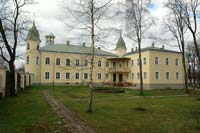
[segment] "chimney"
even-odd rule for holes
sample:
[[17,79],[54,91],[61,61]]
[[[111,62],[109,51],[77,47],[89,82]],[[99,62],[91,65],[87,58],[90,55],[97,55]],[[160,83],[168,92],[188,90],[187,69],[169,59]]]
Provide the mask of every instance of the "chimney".
[[134,48],[131,48],[131,52],[135,51],[134,50]]
[[162,45],[162,49],[165,49],[165,47],[166,46]]
[[136,46],[135,51],[138,51],[138,48]]
[[66,41],[66,44],[69,45],[70,45],[70,41]]
[[101,47],[98,47],[98,50],[101,50]]
[[152,45],[153,49],[155,45],[153,41]]

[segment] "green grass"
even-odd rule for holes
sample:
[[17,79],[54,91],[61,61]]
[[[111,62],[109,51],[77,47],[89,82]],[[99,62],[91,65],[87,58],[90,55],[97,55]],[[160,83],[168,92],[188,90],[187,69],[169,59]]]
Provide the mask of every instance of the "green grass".
[[58,120],[58,118],[53,111],[44,98],[42,92],[43,89],[39,89],[39,90],[35,87],[30,87],[25,91],[20,93],[18,96],[14,97],[9,97],[1,101],[0,102],[0,133],[47,133],[54,132],[54,122]]
[[[22,93],[16,97],[10,97],[0,102],[0,133],[25,133],[23,132],[32,133],[49,133],[54,132],[54,127],[53,123],[59,119],[45,100],[42,94],[42,90],[49,89],[52,94],[69,108],[78,114],[81,118],[85,120],[99,133],[171,133],[200,133],[200,91],[192,91],[189,96],[179,97],[171,97],[171,95],[181,95],[185,94],[183,90],[144,90],[144,97],[137,98],[133,96],[139,96],[139,91],[137,90],[125,89],[127,93],[98,93],[94,94],[93,114],[87,113],[88,92],[88,88],[79,86],[68,87],[33,87]],[[139,111],[135,109],[139,107],[144,108],[144,111]],[[166,97],[156,97],[152,98],[151,96],[168,96]]]
[[[146,90],[144,93],[146,97],[140,98],[135,98],[131,96],[138,96],[140,91],[136,90],[126,89],[126,94],[107,94],[95,93],[94,98],[93,113],[89,114],[86,112],[87,108],[88,95],[88,91],[87,87],[56,87],[53,89],[51,89],[51,93],[55,96],[68,107],[75,112],[80,115],[81,118],[86,120],[91,126],[95,128],[97,132],[102,133],[122,133],[120,132],[153,133],[157,132],[166,133],[200,133],[200,101],[198,100],[200,93],[199,91],[196,92],[192,91],[190,96],[178,97],[160,97],[152,98],[147,96],[157,96],[180,95],[185,94],[183,90]],[[140,107],[146,110],[144,111],[138,111],[134,109]]]

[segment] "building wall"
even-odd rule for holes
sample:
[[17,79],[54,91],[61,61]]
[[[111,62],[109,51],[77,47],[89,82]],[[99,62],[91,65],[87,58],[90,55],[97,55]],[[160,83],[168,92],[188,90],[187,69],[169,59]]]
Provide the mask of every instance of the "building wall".
[[[163,51],[158,51],[148,50],[150,51],[146,51],[142,52],[142,58],[143,72],[143,76],[144,88],[147,89],[151,89],[170,88],[184,88],[184,74],[182,64],[182,58],[180,53],[167,52]],[[134,60],[134,64],[133,66],[131,65],[131,75],[134,74],[134,78],[132,80],[132,76],[130,76],[131,80],[131,82],[136,88],[140,88],[139,87],[140,80],[138,76],[137,76],[139,72],[139,65],[137,64],[137,60],[139,57],[138,53],[136,53],[134,54],[126,56],[131,58],[131,64]],[[157,80],[154,73],[157,72],[159,73],[159,77]],[[155,64],[155,57],[158,57],[158,64]],[[169,79],[166,78],[166,72],[169,72]],[[166,58],[168,58],[169,65],[166,65]],[[178,73],[179,77],[177,80],[176,76],[176,73]],[[144,77],[144,72],[146,72],[146,80]],[[178,60],[178,65],[175,64],[177,58]],[[146,64],[144,64],[144,58],[146,58]]]
[[[31,74],[32,74],[36,75],[34,76],[34,80],[33,83],[39,83],[40,81],[40,57],[41,59],[39,51],[37,48],[39,44],[39,42],[32,41],[28,41],[26,42],[27,44],[26,51],[26,55],[25,60],[26,58],[25,68],[25,72],[27,72]],[[29,57],[29,61],[27,65],[27,57]],[[38,56],[38,64],[36,63],[36,59]],[[28,46],[28,42],[29,44],[29,49],[27,48]]]
[[[81,84],[79,83],[86,84],[90,81],[89,77],[90,73],[90,57],[89,55],[79,54],[62,53],[50,52],[46,52],[42,51],[41,54],[41,83],[44,84],[66,84],[70,83],[75,84]],[[107,68],[105,67],[106,63],[106,59],[109,57],[103,56],[95,56],[94,64],[93,79],[94,77],[93,81],[96,83],[102,83],[106,82],[105,75],[107,72]],[[50,73],[49,79],[45,79],[45,72],[49,72],[49,75]],[[70,59],[70,66],[67,66],[66,63],[66,59]],[[50,60],[50,64],[45,64],[46,58],[49,58]],[[60,73],[60,79],[56,79],[56,73]],[[70,79],[66,79],[66,73],[70,73]],[[75,77],[75,73],[79,73],[79,79],[76,79]],[[88,74],[88,78],[86,79],[84,79],[84,73],[86,73]],[[56,62],[57,59],[60,59],[60,65],[57,65]],[[79,66],[76,66],[76,60],[79,59]],[[86,59],[88,62],[88,66],[84,66],[85,62]],[[102,74],[101,75],[101,79],[98,79],[98,73]],[[98,66],[98,61],[101,61],[101,67]]]
[[[138,63],[139,55],[137,52],[136,54],[128,55],[127,57],[131,58],[130,65],[131,68],[130,79],[129,81],[134,84],[135,84],[135,85],[140,83],[140,78],[138,77],[139,71],[139,65]],[[149,51],[142,52],[142,57],[143,73],[143,81],[145,84],[149,84],[150,82],[150,65],[151,67],[150,62],[150,55]],[[146,64],[144,64],[144,58],[146,58]],[[144,72],[146,72],[146,78],[144,78]]]

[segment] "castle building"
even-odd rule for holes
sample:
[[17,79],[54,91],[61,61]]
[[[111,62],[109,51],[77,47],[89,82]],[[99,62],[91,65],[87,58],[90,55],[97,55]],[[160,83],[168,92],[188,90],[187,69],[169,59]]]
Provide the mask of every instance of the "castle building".
[[[91,47],[86,46],[85,44],[81,45],[72,45],[68,40],[66,44],[55,44],[55,36],[51,33],[45,36],[45,46],[40,47],[40,38],[39,33],[34,22],[32,27],[29,31],[26,40],[27,47],[26,52],[26,57],[25,72],[30,72],[28,73],[34,74],[34,83],[44,85],[71,85],[77,84],[84,85],[88,84],[90,75]],[[99,47],[95,48],[94,63],[94,67],[93,80],[95,85],[127,86],[132,86],[139,89],[140,78],[139,71],[139,59],[138,52],[137,48],[128,53],[125,42],[121,34],[120,33],[120,37],[116,44],[115,53],[108,52],[103,50]],[[147,89],[175,88],[184,88],[184,75],[182,66],[181,53],[165,49],[164,46],[161,48],[154,47],[153,45],[142,49],[142,60],[143,70],[144,88]]]

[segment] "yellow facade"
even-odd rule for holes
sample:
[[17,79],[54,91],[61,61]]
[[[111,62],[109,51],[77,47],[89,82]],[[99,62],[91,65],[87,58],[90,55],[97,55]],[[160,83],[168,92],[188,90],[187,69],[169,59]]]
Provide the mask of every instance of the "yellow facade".
[[[54,44],[54,40],[55,36],[52,34],[46,36],[46,40],[52,42],[46,42],[46,46],[39,48],[40,41],[38,32],[34,24],[31,31],[28,35],[26,42],[27,42],[26,59],[25,72],[33,74],[35,78],[33,83],[37,84],[52,85],[82,84],[86,85],[90,80],[90,70],[91,66],[90,63],[91,59],[90,52],[91,48],[84,46],[86,45],[79,46],[71,45],[69,41],[64,45]],[[135,88],[139,88],[140,79],[139,74],[139,55],[137,50],[132,52],[126,53],[126,46],[121,34],[119,39],[115,50],[115,54],[98,49],[95,49],[94,68],[93,75],[92,75],[94,83],[98,85],[130,86],[134,86]],[[144,87],[147,89],[162,88],[184,88],[184,76],[182,64],[181,55],[179,52],[171,51],[163,48],[165,47],[159,48],[153,46],[146,48],[142,49],[142,62]],[[33,33],[34,37],[30,37]]]

